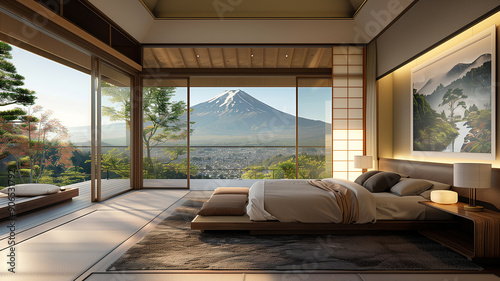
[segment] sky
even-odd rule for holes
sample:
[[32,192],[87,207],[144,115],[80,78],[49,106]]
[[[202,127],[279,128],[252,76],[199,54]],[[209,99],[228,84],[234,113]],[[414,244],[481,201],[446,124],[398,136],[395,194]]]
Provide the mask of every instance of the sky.
[[[17,72],[25,78],[23,87],[35,91],[37,96],[36,105],[40,105],[45,109],[50,109],[54,112],[52,117],[60,120],[67,127],[90,126],[91,105],[90,96],[91,88],[89,75],[52,61],[19,48],[12,45],[13,50],[11,52],[13,58],[11,62],[15,65]],[[295,115],[295,87],[229,87],[225,88],[219,87],[192,87],[191,92],[191,106],[208,100],[224,91],[240,89],[251,95],[257,99],[281,111]],[[299,88],[299,117],[325,121],[331,120],[331,115],[326,113],[331,104],[331,88]],[[186,88],[178,88],[176,99],[186,98]],[[107,117],[103,117],[103,124],[113,123]],[[112,105],[103,97],[102,105]]]

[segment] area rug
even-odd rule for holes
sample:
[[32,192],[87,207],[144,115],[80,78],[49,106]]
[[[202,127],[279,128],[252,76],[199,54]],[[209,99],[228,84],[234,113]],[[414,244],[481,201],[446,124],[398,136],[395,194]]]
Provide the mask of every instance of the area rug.
[[197,198],[195,192],[190,192],[187,197],[182,199],[182,205],[178,206],[172,214],[159,224],[139,242],[131,248],[108,268],[109,271],[140,270],[265,270],[292,271],[341,270],[363,271],[374,270],[432,271],[437,270],[481,270],[482,268],[464,257],[417,233],[405,232],[363,235],[250,235],[244,232],[202,232],[190,230],[190,222],[207,199],[204,194]]

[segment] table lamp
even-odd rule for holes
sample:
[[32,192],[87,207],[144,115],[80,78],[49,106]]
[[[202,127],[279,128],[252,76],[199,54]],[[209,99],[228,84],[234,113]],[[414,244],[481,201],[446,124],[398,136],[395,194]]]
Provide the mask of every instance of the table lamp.
[[354,168],[361,169],[362,169],[363,173],[366,172],[366,169],[372,168],[373,164],[373,157],[371,156],[361,155],[357,155],[355,156],[354,157]]
[[463,207],[467,211],[483,211],[483,206],[476,206],[476,189],[481,188],[479,189],[490,188],[491,186],[491,164],[477,163],[454,163],[453,168],[453,186],[461,188],[469,188],[469,205]]

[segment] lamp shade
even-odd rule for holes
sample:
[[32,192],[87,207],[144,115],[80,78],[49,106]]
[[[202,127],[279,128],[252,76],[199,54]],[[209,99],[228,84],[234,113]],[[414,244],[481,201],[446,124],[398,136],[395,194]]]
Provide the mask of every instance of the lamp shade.
[[430,198],[433,202],[441,204],[453,204],[458,202],[458,193],[454,191],[448,190],[433,190],[435,191],[431,191]]
[[455,163],[453,166],[453,184],[455,187],[468,188],[491,188],[491,169],[492,165],[483,163]]
[[372,156],[371,156],[358,155],[354,156],[354,168],[364,169],[368,169],[372,167],[373,163]]

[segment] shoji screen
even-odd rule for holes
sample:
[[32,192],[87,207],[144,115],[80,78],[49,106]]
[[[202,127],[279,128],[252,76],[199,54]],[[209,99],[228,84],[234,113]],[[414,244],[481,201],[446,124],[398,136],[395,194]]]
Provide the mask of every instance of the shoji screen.
[[354,169],[353,164],[354,155],[362,155],[364,151],[364,74],[365,48],[357,46],[333,46],[333,87],[332,110],[332,145],[333,163],[332,167],[333,177],[353,180],[361,173],[361,169]]

